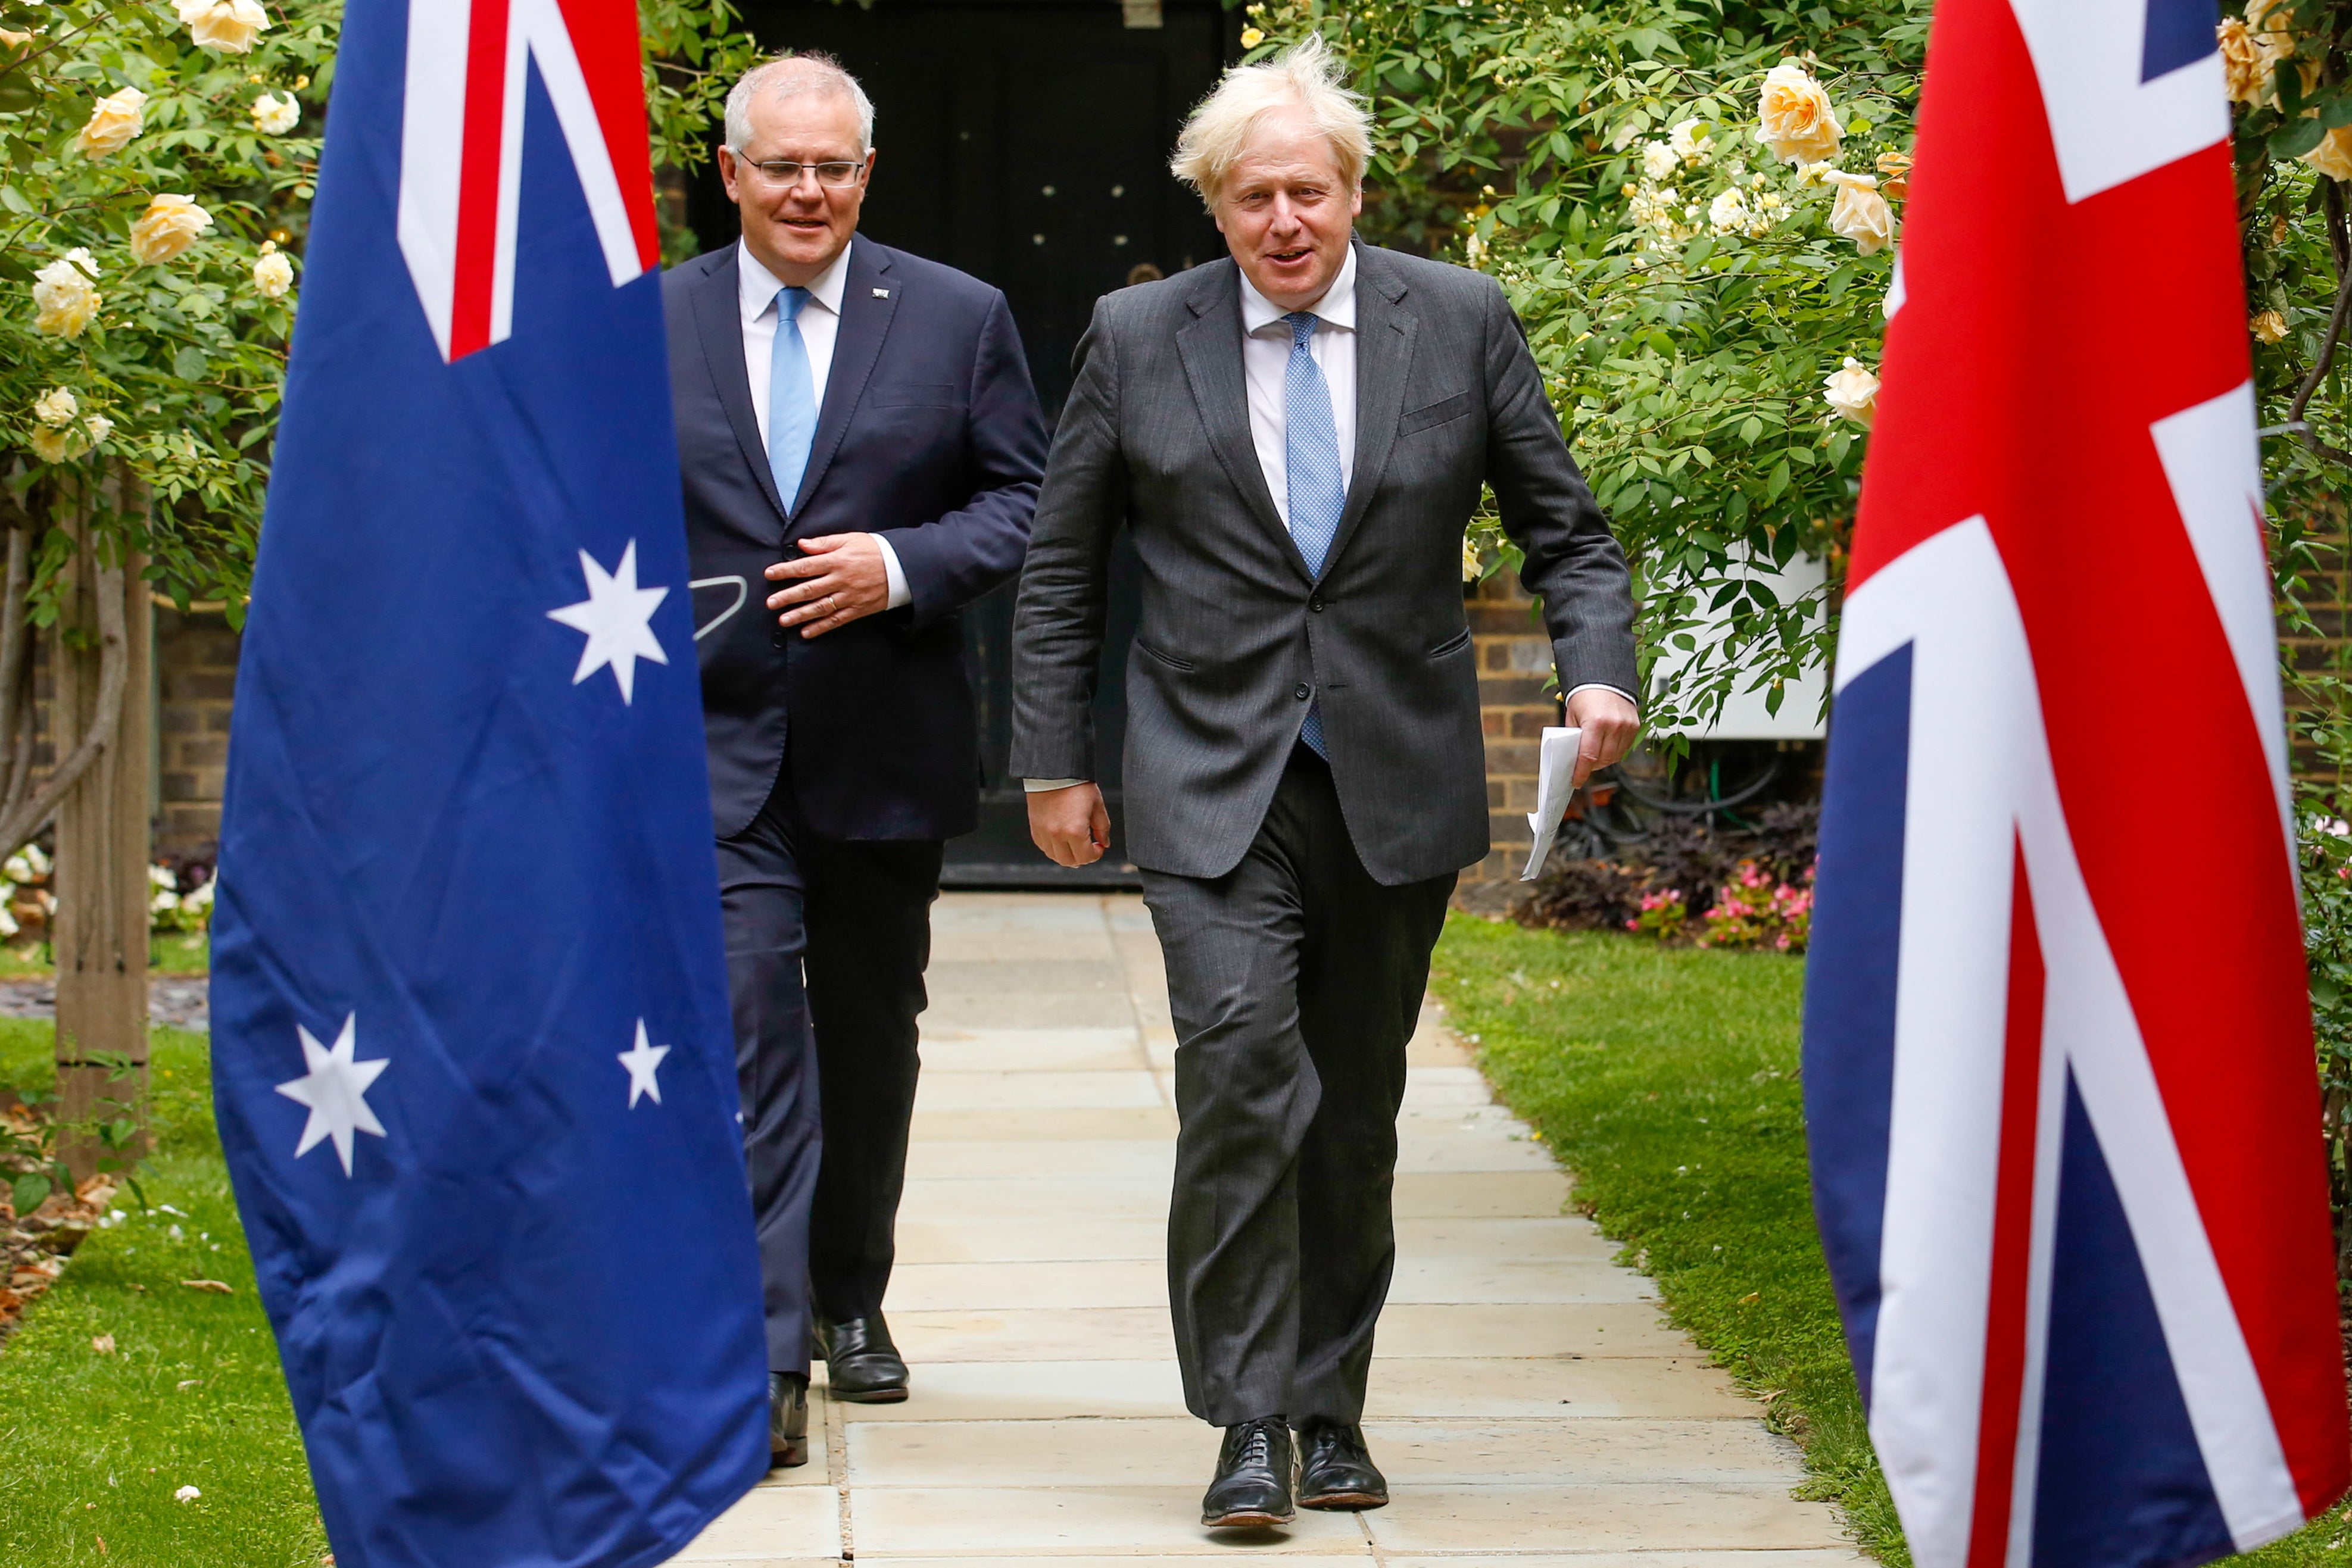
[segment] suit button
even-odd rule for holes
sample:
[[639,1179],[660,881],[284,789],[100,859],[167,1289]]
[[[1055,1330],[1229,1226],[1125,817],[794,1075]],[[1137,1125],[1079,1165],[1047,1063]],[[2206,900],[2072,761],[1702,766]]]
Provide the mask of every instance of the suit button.
[[1297,685],[1294,690],[1294,698],[1303,701],[1307,699],[1311,694],[1310,686],[1304,683]]
[[1310,599],[1308,606],[1310,612],[1321,613],[1325,607],[1324,600],[1318,594]]

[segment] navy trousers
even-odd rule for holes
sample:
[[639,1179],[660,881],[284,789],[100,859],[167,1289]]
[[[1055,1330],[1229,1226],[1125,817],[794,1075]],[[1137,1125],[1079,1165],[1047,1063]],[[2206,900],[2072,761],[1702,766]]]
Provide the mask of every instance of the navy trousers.
[[781,779],[759,817],[741,833],[717,844],[747,1160],[761,1260],[771,1371],[806,1374],[810,1361],[811,1300],[835,1320],[878,1311],[894,1257],[893,1237],[918,1072],[917,1038],[929,943],[929,908],[938,891],[944,846],[936,841],[825,841],[814,836],[795,807],[789,783]]

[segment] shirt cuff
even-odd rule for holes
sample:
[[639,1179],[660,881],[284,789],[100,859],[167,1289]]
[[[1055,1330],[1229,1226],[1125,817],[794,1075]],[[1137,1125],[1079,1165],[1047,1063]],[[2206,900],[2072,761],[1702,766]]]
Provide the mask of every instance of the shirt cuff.
[[1089,781],[1082,779],[1029,779],[1024,780],[1024,793],[1046,792],[1076,786]]
[[911,593],[902,568],[894,549],[887,538],[877,533],[874,537],[878,547],[886,573],[888,594],[887,608],[895,610],[911,603]]
[[1596,689],[1611,691],[1625,698],[1628,703],[1633,705],[1638,712],[1639,701],[1631,694],[1606,683],[1583,683],[1564,694],[1562,699],[1563,706],[1580,693],[1588,690]]

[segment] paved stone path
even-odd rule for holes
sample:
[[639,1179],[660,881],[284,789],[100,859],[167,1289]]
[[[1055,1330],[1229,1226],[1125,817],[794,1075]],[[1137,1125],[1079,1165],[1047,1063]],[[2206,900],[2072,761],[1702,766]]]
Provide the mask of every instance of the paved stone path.
[[1611,1262],[1613,1249],[1584,1218],[1561,1215],[1567,1183],[1431,1016],[1413,1044],[1397,1194],[1401,1257],[1372,1379],[1367,1436],[1393,1488],[1390,1508],[1362,1514],[1307,1514],[1284,1531],[1209,1533],[1196,1523],[1217,1435],[1183,1411],[1167,1311],[1161,1249],[1175,1129],[1169,1073],[1174,1045],[1160,956],[1143,905],[1134,897],[955,894],[938,905],[922,1082],[888,1317],[913,1369],[913,1398],[892,1407],[811,1400],[823,1449],[805,1469],[775,1473],[675,1562],[740,1568],[1032,1562],[1069,1568],[1197,1563],[1202,1557],[1272,1553],[1422,1568],[1839,1568],[1859,1563],[1827,1505],[1792,1500],[1800,1460],[1680,1333],[1662,1324],[1650,1281]]

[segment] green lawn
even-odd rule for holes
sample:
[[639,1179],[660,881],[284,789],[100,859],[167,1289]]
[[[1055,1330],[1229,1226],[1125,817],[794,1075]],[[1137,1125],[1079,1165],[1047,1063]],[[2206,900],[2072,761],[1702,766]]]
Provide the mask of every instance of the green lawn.
[[[126,1191],[115,1204],[128,1218],[86,1239],[57,1286],[29,1308],[23,1328],[0,1352],[0,1563],[45,1568],[310,1568],[328,1553],[272,1339],[260,1307],[212,1124],[205,1036],[158,1029],[152,1051],[160,1148],[143,1185],[155,1210],[142,1212]],[[0,1019],[0,1082],[30,1092],[49,1087],[52,1036],[48,1024]],[[184,1288],[191,1278],[230,1283],[229,1296]],[[111,1334],[113,1353],[94,1352],[92,1339]],[[200,1500],[174,1501],[183,1485],[199,1489]]]
[[[150,972],[160,975],[188,976],[208,973],[208,936],[205,933],[157,932],[151,936]],[[38,939],[24,939],[0,946],[0,979],[47,977],[54,973],[54,963],[47,946]]]
[[[1861,1545],[1892,1565],[1910,1561],[1867,1436],[1811,1211],[1798,1068],[1803,960],[1777,955],[1675,949],[1621,934],[1536,932],[1456,915],[1439,948],[1432,982],[1507,1103],[1541,1134],[1576,1178],[1576,1198],[1624,1249],[1624,1260],[1655,1277],[1670,1313],[1745,1387],[1769,1399],[1767,1422],[1802,1443],[1811,1477],[1801,1493],[1837,1501]],[[2347,1561],[2347,1513],[2335,1510],[2302,1532],[2242,1560],[2263,1568],[2296,1568]]]

